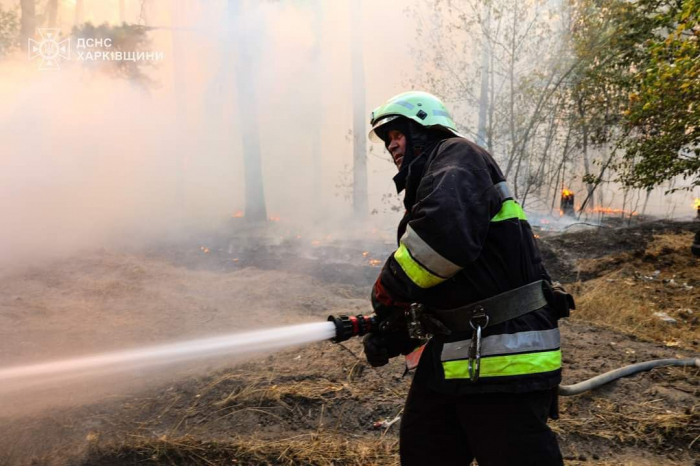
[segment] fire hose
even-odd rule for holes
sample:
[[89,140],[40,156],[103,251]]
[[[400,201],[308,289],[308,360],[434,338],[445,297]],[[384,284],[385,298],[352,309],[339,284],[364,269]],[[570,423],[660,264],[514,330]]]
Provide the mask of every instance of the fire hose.
[[[571,385],[560,385],[557,392],[562,396],[574,396],[598,388],[615,380],[659,367],[667,367],[672,366],[687,367],[694,366],[700,368],[700,358],[691,358],[687,359],[662,359],[647,361],[626,366],[601,374],[584,381]],[[329,316],[328,320],[334,323],[336,328],[336,336],[330,340],[336,343],[340,343],[354,337],[363,336],[370,333],[382,330],[375,316],[365,316],[361,315],[353,316],[339,315],[341,316]]]

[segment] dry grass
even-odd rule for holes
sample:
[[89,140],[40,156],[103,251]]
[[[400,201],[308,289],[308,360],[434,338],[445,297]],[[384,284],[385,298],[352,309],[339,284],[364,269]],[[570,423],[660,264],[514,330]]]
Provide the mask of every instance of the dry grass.
[[[565,414],[558,420],[551,423],[552,430],[562,437],[574,435],[584,438],[598,438],[625,445],[642,446],[663,449],[680,441],[689,449],[698,448],[700,433],[700,405],[679,407],[683,411],[670,411],[664,406],[660,405],[653,400],[639,404],[622,404],[603,397],[596,397],[586,413],[579,412],[575,416]],[[576,400],[563,402],[562,412],[566,412],[569,405],[578,401]]]
[[97,442],[91,446],[85,464],[98,465],[119,464],[170,465],[183,464],[194,465],[245,464],[268,465],[385,465],[398,463],[398,447],[396,439],[364,439],[334,434],[318,433],[308,433],[298,436],[270,441],[257,438],[238,437],[225,441],[204,441],[191,437],[170,438],[163,436],[157,439],[138,436],[131,436],[121,444],[100,446]]
[[[605,272],[598,278],[578,284],[572,288],[577,300],[578,309],[572,316],[643,338],[663,342],[670,346],[692,347],[692,342],[700,339],[700,262],[689,254],[689,246],[692,242],[692,233],[657,235],[643,255],[621,254],[605,258],[582,261],[579,265],[582,270],[596,270]],[[668,324],[653,314],[662,311],[676,320],[676,324]],[[655,278],[654,271],[661,271]]]

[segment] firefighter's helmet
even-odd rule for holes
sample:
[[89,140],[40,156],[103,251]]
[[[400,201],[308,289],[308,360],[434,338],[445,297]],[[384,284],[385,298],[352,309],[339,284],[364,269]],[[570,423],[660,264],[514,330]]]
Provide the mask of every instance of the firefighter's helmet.
[[377,133],[378,128],[400,117],[405,117],[427,128],[441,128],[459,137],[463,137],[457,130],[454,122],[442,101],[430,93],[419,91],[411,91],[394,96],[385,103],[374,110],[371,115],[370,123],[372,127],[369,133],[369,139],[375,142],[381,142],[381,138]]

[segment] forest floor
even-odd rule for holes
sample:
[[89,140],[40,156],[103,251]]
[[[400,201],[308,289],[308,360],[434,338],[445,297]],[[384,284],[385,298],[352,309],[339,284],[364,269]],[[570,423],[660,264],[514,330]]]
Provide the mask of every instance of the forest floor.
[[[403,377],[403,362],[397,359],[383,368],[373,369],[364,363],[359,340],[341,345],[325,342],[244,358],[226,358],[114,375],[62,385],[49,385],[0,394],[0,465],[171,465],[267,464],[338,465],[398,464],[398,423],[388,423],[400,415],[411,377]],[[46,266],[7,271],[0,276],[0,361],[6,366],[220,334],[233,331],[324,320],[330,314],[367,314],[369,289],[391,245],[378,240],[339,243],[329,238],[309,241],[294,234],[252,243],[244,233],[225,236],[212,235],[142,251],[93,250]],[[627,227],[571,228],[564,232],[538,231],[542,253],[551,274],[575,293],[580,308],[562,324],[565,384],[575,383],[611,369],[651,359],[700,356],[700,262],[689,250],[697,223],[648,222]],[[630,377],[585,394],[560,399],[560,419],[550,423],[558,437],[567,465],[699,465],[700,461],[699,371],[695,368],[662,368]]]

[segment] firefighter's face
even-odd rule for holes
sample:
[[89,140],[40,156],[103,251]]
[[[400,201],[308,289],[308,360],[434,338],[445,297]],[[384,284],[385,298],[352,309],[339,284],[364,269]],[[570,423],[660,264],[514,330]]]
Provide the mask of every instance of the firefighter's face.
[[387,149],[390,153],[398,169],[400,169],[403,158],[405,154],[406,148],[406,139],[404,134],[397,130],[390,130],[387,135]]

